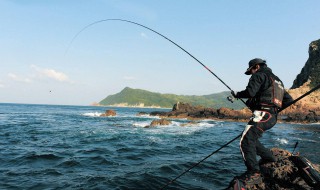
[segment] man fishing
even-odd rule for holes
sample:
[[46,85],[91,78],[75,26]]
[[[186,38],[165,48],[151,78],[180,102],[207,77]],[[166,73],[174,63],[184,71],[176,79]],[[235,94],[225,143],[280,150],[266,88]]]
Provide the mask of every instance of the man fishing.
[[244,174],[239,177],[242,180],[247,184],[257,184],[263,181],[262,180],[258,162],[255,156],[259,155],[264,163],[271,162],[275,162],[276,160],[271,151],[263,146],[260,142],[259,139],[265,131],[271,129],[276,124],[278,111],[280,108],[285,106],[293,100],[291,96],[285,91],[283,83],[277,76],[273,74],[271,69],[267,67],[266,61],[260,58],[256,58],[249,61],[249,67],[244,74],[248,75],[252,75],[245,90],[238,92],[231,91],[231,94],[236,98],[248,98],[246,104],[251,110],[253,114],[243,132],[240,141],[240,148],[247,170]]

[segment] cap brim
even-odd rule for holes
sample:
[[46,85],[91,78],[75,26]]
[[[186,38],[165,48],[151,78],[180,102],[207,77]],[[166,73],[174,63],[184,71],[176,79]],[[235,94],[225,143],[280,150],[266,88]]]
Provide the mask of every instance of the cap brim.
[[250,67],[246,70],[245,74],[247,75],[250,75],[251,74],[251,70],[254,66],[254,65]]

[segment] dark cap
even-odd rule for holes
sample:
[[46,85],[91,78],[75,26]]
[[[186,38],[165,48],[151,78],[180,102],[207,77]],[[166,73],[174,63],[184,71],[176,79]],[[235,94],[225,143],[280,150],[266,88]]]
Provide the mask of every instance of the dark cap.
[[256,58],[249,61],[249,67],[246,71],[245,73],[246,75],[250,75],[251,73],[251,71],[250,71],[255,65],[260,64],[266,64],[266,61],[262,59],[258,58]]

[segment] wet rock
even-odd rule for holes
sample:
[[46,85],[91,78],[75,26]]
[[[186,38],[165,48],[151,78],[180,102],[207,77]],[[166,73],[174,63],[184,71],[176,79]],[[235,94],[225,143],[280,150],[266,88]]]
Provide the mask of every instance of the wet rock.
[[161,111],[152,111],[154,112],[150,112],[150,116],[157,116],[161,117],[162,116],[166,116],[167,114],[167,112]]
[[[266,164],[260,164],[260,169],[263,176],[263,179],[261,183],[253,185],[246,185],[246,190],[293,190],[297,189],[306,190],[315,190],[319,187],[313,187],[307,184],[307,182],[302,178],[301,174],[298,169],[293,163],[290,158],[292,155],[291,153],[285,150],[277,148],[273,148],[272,151],[277,160],[276,162],[264,163]],[[233,190],[232,183],[233,185],[233,180],[232,180],[227,190]],[[319,172],[319,165],[313,164],[314,168]],[[261,163],[261,159],[260,162]]]
[[[246,108],[239,110],[234,110],[229,108],[223,107],[217,109],[211,108],[207,108],[200,106],[193,106],[187,103],[179,102],[174,105],[172,110],[168,112],[161,111],[151,112],[150,115],[153,116],[158,116],[162,118],[175,118],[200,119],[218,119],[238,121],[243,122],[247,122],[252,115],[252,111]],[[320,121],[320,100],[320,92],[317,91],[299,101],[286,109],[279,114],[279,120],[287,122],[310,123],[316,123]],[[297,98],[309,90],[310,88],[306,86],[293,90],[289,90],[289,92],[295,100]],[[307,89],[302,89],[305,87]]]
[[178,118],[199,119],[231,119],[240,121],[245,120],[246,120],[251,117],[251,112],[249,109],[235,110],[228,108],[223,107],[217,110],[218,109],[210,108],[206,108],[202,106],[193,106],[187,103],[179,102],[177,102],[173,107],[172,111],[166,112],[151,112],[150,115],[152,116],[156,116],[172,118]]
[[105,113],[100,115],[102,117],[112,116],[116,116],[116,111],[112,110],[106,110],[106,112]]
[[170,125],[172,122],[165,119],[159,119],[157,120],[153,120],[150,125],[149,127],[152,127],[162,125]]
[[150,115],[149,113],[145,112],[140,112],[135,115],[139,116]]

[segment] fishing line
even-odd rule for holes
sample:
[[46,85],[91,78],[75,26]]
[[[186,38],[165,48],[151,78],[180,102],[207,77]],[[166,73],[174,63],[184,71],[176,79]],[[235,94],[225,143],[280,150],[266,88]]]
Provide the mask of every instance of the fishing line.
[[[192,58],[205,68],[208,71],[213,75],[223,84],[231,91],[233,90],[219,77],[213,72],[205,65],[194,56],[186,50],[176,43],[167,37],[160,33],[144,25],[129,20],[121,19],[104,19],[102,20],[96,21],[86,26],[79,31],[72,39],[65,53],[66,54],[74,41],[83,31],[92,26],[103,22],[112,21],[117,21],[124,22],[136,25],[144,28],[157,34],[170,42],[179,48],[186,53]],[[245,104],[245,103],[241,98],[240,100]]]
[[[236,137],[225,144],[218,149],[213,152],[207,156],[203,159],[198,162],[183,172],[175,178],[167,183],[167,184],[162,187],[161,190],[165,189],[167,187],[175,181],[186,173],[190,171],[192,169],[197,166],[202,162],[204,161],[211,156],[219,151],[223,148],[225,147],[237,139],[242,136],[242,133]],[[285,109],[292,105],[303,98],[316,90],[320,88],[320,84],[318,84],[318,85],[306,93],[302,95],[288,104],[283,107],[284,108],[279,109],[278,113],[279,113]],[[298,144],[296,142],[295,149]]]

